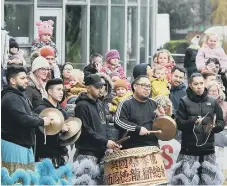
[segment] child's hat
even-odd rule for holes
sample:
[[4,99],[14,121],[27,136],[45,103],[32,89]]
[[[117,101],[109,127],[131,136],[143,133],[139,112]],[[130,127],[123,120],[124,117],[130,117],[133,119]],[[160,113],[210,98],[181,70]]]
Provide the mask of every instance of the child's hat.
[[114,90],[115,90],[120,87],[122,87],[126,89],[127,91],[128,89],[128,82],[126,80],[120,79],[121,80],[116,80],[116,82],[114,84]]
[[19,51],[19,45],[16,41],[15,39],[11,38],[9,40],[9,46],[10,50],[12,48],[17,48]]
[[39,20],[39,21],[36,22],[36,24],[38,27],[38,34],[40,38],[42,35],[48,35],[52,36],[53,34],[53,26],[54,22],[52,20],[44,21]]
[[120,59],[120,55],[118,51],[115,49],[112,50],[108,51],[106,54],[105,59],[106,57],[106,62],[108,62],[112,59],[117,59],[115,58]]
[[48,56],[54,56],[55,58],[55,53],[53,49],[54,48],[52,48],[49,46],[45,46],[41,48],[40,51],[40,55],[45,58]]

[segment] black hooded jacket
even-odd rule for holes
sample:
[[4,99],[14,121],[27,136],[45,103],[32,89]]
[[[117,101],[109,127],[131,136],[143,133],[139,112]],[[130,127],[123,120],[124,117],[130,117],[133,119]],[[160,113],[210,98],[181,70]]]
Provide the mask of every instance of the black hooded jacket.
[[92,63],[88,64],[84,69],[84,75],[85,77],[90,74],[94,74],[98,73],[97,69],[95,68],[94,67]]
[[[62,146],[58,143],[58,139],[60,132],[58,134],[54,135],[50,135],[46,136],[46,146],[44,143],[44,135],[38,128],[36,131],[36,152],[35,157],[36,155],[36,159],[38,162],[38,158],[50,158],[62,155],[67,155],[67,151],[68,152],[66,147]],[[57,105],[57,107],[54,107],[48,100],[44,98],[40,105],[36,108],[34,112],[38,114],[40,114],[44,109],[49,108],[55,108],[59,110],[63,115],[65,120],[67,119],[67,115],[65,111],[62,109],[60,105]]]
[[[208,95],[207,89],[205,89],[203,95],[199,96],[194,93],[191,88],[187,88],[187,95],[183,97],[180,101],[176,114],[176,119],[178,130],[182,131],[182,139],[181,154],[193,155],[197,156],[202,155],[206,155],[214,153],[214,133],[221,132],[224,128],[224,122],[222,110],[216,100]],[[215,126],[210,133],[205,133],[205,129],[209,120],[213,121],[214,114],[216,114],[216,121]],[[209,114],[203,121],[201,125],[194,125],[199,116],[204,117],[208,112]]]
[[133,69],[133,75],[134,79],[135,79],[140,76],[143,75],[147,75],[147,66],[150,64],[144,63],[140,64],[137,64]]
[[2,139],[19,145],[27,148],[31,148],[34,144],[35,140],[35,128],[39,127],[44,125],[44,120],[37,115],[32,112],[32,106],[29,100],[24,93],[16,89],[11,87],[8,87],[2,91],[1,94],[2,99],[1,102],[1,109],[2,115],[1,124],[1,129]]
[[108,141],[106,135],[107,137],[106,130],[107,128],[105,112],[98,100],[96,101],[92,99],[87,96],[87,93],[82,93],[78,98],[76,101],[75,113],[75,117],[78,117],[82,122],[82,132],[80,137],[78,141],[76,142],[75,147],[78,148],[79,154],[90,155],[92,155],[98,158],[102,158],[104,154],[106,147]]

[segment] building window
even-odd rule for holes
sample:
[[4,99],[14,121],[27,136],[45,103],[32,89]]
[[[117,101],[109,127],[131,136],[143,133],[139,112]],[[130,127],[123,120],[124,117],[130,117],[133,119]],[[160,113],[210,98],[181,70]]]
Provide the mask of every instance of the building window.
[[15,0],[5,0],[4,9],[4,14],[5,28],[9,33],[12,36],[21,44],[27,44],[32,42],[34,33],[34,4],[33,0],[19,0],[21,1]]

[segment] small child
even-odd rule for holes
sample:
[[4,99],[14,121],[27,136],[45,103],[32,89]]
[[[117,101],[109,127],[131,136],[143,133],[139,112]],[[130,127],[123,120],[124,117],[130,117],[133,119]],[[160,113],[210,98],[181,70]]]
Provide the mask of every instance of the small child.
[[67,97],[69,97],[73,95],[77,95],[77,96],[82,92],[87,92],[87,89],[85,85],[84,84],[84,75],[83,71],[82,71],[78,69],[73,69],[71,73],[70,78],[69,84],[65,86],[68,91],[67,93]]
[[19,49],[19,45],[18,44],[12,37],[9,41],[9,55],[8,59],[9,59],[7,62],[8,65],[13,64],[18,64],[24,66],[26,66],[26,62],[23,56],[23,54],[24,54],[22,50]]
[[[200,48],[196,57],[196,65],[198,70],[201,71],[206,67],[206,63],[209,58],[216,58],[220,61],[221,69],[226,70],[227,68],[227,56],[222,48],[218,46],[218,35],[215,33],[211,33],[207,35],[206,44],[201,48]],[[213,68],[215,68],[214,66]]]
[[36,24],[38,27],[38,33],[39,37],[34,41],[33,40],[31,51],[32,54],[31,55],[32,58],[37,55],[37,51],[41,48],[45,46],[49,46],[54,49],[55,56],[57,57],[58,53],[58,51],[56,47],[56,45],[51,39],[52,34],[53,36],[53,26],[54,22],[52,20],[44,21],[39,20]]
[[169,96],[170,92],[169,90],[170,86],[170,85],[166,79],[166,75],[165,74],[166,68],[164,66],[158,65],[156,66],[155,66],[153,71],[154,75],[154,77],[150,77],[151,85],[151,91],[152,97],[153,99],[160,95],[164,95]]
[[166,115],[171,117],[172,115],[172,103],[168,96],[164,95],[160,95],[156,97],[154,101],[159,105],[162,106],[166,114]]
[[114,84],[114,90],[116,94],[117,95],[113,98],[112,103],[109,104],[109,110],[111,113],[115,113],[120,102],[126,99],[132,95],[132,92],[130,91],[128,91],[128,82],[125,80],[117,80]]
[[106,62],[101,69],[100,72],[102,72],[110,76],[111,76],[112,73],[118,73],[120,75],[120,79],[126,79],[125,73],[123,68],[119,63],[120,56],[118,51],[114,49],[115,50],[111,50],[107,52],[106,57]]
[[169,83],[171,79],[171,71],[172,69],[175,65],[175,63],[169,51],[167,50],[160,50],[157,54],[157,62],[160,66],[161,65],[166,68],[165,75],[166,73],[166,77],[167,79]]

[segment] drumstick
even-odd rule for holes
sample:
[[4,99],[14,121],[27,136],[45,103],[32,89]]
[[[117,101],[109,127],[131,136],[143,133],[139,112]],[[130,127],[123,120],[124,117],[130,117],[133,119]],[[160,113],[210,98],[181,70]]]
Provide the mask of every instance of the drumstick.
[[148,131],[148,134],[155,133],[153,134],[157,133],[161,134],[163,132],[160,130],[156,130],[158,131]]
[[129,139],[130,137],[131,136],[126,136],[128,137],[125,137],[117,141],[115,142],[120,145],[121,143]]

